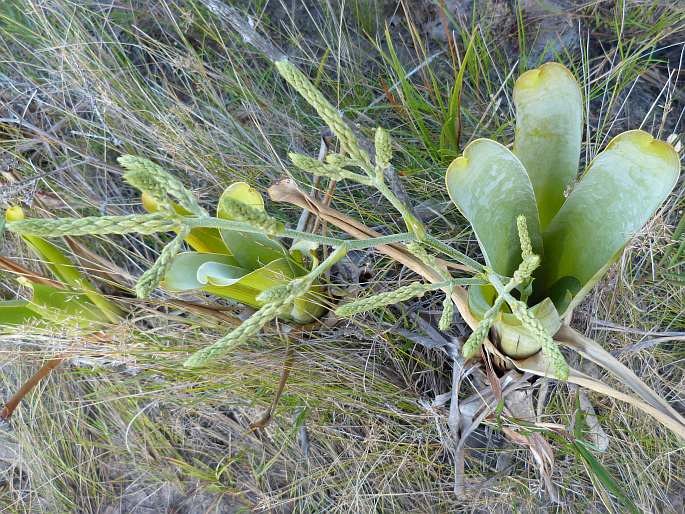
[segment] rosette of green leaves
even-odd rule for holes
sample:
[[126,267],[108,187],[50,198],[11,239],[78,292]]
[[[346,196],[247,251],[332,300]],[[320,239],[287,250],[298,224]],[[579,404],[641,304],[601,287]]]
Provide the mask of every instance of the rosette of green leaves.
[[[195,251],[179,253],[173,260],[161,284],[163,288],[175,292],[201,290],[216,296],[233,300],[258,309],[265,304],[258,299],[260,293],[277,286],[286,285],[295,278],[305,275],[308,271],[304,252],[297,250],[288,251],[277,238],[266,235],[208,228],[193,228],[185,240]],[[218,202],[216,214],[217,218],[238,221],[231,214],[230,201],[237,201],[261,212],[266,212],[262,196],[245,182],[237,182],[226,188]],[[296,300],[286,317],[298,323],[308,323],[323,313],[316,285],[308,294]],[[148,196],[143,203],[149,211],[158,208]],[[180,214],[191,214],[174,204],[174,209]]]
[[[521,250],[517,230],[516,217],[521,214],[525,215],[533,252],[541,256],[542,262],[530,283],[519,286],[517,295],[529,305],[530,311],[553,336],[561,325],[561,319],[582,300],[620,255],[625,245],[646,223],[671,192],[678,178],[680,167],[678,155],[672,146],[640,130],[627,131],[615,137],[589,164],[576,183],[582,138],[583,104],[579,85],[570,71],[559,63],[548,63],[525,73],[516,81],[513,97],[516,110],[516,127],[513,151],[490,139],[476,139],[465,148],[463,154],[451,163],[446,174],[447,189],[452,200],[472,226],[488,266],[502,276],[512,276],[520,259]],[[535,354],[541,346],[503,304],[492,327],[504,352],[515,359]],[[497,297],[493,286],[472,286],[469,291],[469,308],[480,319]]]

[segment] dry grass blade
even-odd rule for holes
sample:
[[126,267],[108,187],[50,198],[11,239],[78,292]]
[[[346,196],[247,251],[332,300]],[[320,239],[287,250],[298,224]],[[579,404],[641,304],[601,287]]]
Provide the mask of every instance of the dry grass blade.
[[263,415],[262,417],[250,424],[250,428],[254,430],[260,429],[266,427],[272,419],[273,414],[278,404],[284,390],[294,362],[294,351],[292,346],[288,346],[283,364],[283,367],[280,379],[271,404]]
[[539,472],[545,484],[545,486],[553,502],[560,503],[560,499],[558,490],[552,479],[552,475],[554,468],[554,453],[552,448],[548,442],[538,433],[527,435],[522,434],[508,427],[502,427],[503,431],[508,438],[515,443],[528,448],[533,456]]
[[[680,437],[685,440],[685,424],[681,423],[678,418],[666,413],[661,409],[657,408],[652,405],[633,396],[619,391],[610,386],[583,373],[571,367],[568,382],[584,387],[588,389],[625,402],[639,409],[653,417]],[[547,376],[547,370],[549,367],[540,352],[526,359],[515,361],[515,364],[518,369],[532,373],[539,376]]]
[[30,281],[30,282],[42,284],[58,288],[62,288],[64,287],[61,282],[56,281],[43,276],[28,269],[9,258],[0,256],[0,269],[16,275],[24,277]]
[[[276,202],[286,202],[309,210],[318,217],[332,224],[357,239],[366,239],[382,236],[378,232],[322,203],[302,192],[292,180],[286,179],[271,186],[268,191],[271,199]],[[407,250],[403,245],[396,244],[378,246],[374,249],[392,258],[426,279],[433,283],[440,282],[444,279],[436,272],[432,270]],[[467,305],[466,291],[461,287],[454,287],[452,297],[458,308],[468,310]],[[478,323],[474,318],[470,317],[474,327]],[[445,262],[438,259],[439,264],[446,266]]]
[[635,373],[620,362],[596,342],[584,336],[569,326],[563,325],[555,337],[557,341],[574,350],[613,374],[634,391],[644,400],[664,414],[671,417],[685,427],[685,419],[662,398],[635,375]]

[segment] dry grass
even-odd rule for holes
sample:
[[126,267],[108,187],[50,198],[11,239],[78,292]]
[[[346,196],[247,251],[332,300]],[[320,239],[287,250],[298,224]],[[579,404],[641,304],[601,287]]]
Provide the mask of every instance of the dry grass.
[[[495,420],[489,420],[473,437],[467,457],[468,496],[456,497],[445,406],[431,406],[435,397],[450,390],[451,369],[445,353],[421,347],[425,323],[436,325],[441,303],[436,296],[289,339],[278,326],[207,371],[181,369],[182,359],[226,329],[217,319],[181,308],[160,292],[148,303],[129,300],[133,315],[117,329],[114,340],[95,344],[71,334],[2,333],[2,391],[12,392],[45,358],[61,351],[74,356],[31,394],[0,438],[0,512],[85,512],[453,512],[623,512],[620,502],[602,487],[581,460],[553,440],[557,464],[552,475],[565,503],[551,503],[529,452],[505,440]],[[193,0],[142,2],[90,2],[11,0],[0,5],[0,167],[21,180],[48,173],[18,189],[2,185],[0,200],[32,200],[35,216],[133,212],[140,209],[133,191],[122,183],[114,159],[123,152],[144,155],[172,169],[210,204],[227,184],[240,178],[262,187],[291,170],[283,158],[290,149],[316,153],[322,123],[278,78],[268,62]],[[467,225],[448,205],[442,183],[443,165],[430,155],[455,71],[445,41],[440,41],[439,2],[416,2],[406,17],[403,8],[380,0],[352,0],[342,14],[337,2],[244,2],[260,28],[282,47],[350,117],[365,127],[384,124],[399,143],[397,165],[415,204],[426,213],[430,230],[473,254],[476,246]],[[676,4],[591,2],[568,11],[570,31],[562,47],[535,37],[536,18],[521,22],[504,1],[481,17],[476,50],[465,77],[462,143],[476,135],[511,140],[513,115],[509,95],[516,67],[534,66],[548,51],[575,69],[587,85],[589,138],[585,158],[590,159],[613,133],[638,125],[663,137],[683,130],[683,17]],[[685,331],[684,243],[672,237],[685,209],[685,187],[681,181],[666,205],[578,312],[573,322],[611,350],[681,411],[685,408],[682,342],[663,335]],[[681,443],[644,415],[612,400],[589,395],[610,441],[608,451],[595,454],[627,494],[644,513],[682,511],[684,454]],[[123,283],[140,274],[162,246],[156,237],[85,238],[89,247],[108,260]],[[373,226],[399,226],[383,202],[360,186],[339,184],[333,205]],[[354,297],[359,289],[392,287],[413,277],[377,255],[356,253],[350,274],[360,282],[344,292]],[[544,414],[549,421],[568,425],[576,412],[576,391],[552,383]],[[295,354],[293,369],[272,423],[256,433],[248,428],[270,405],[289,348]],[[418,98],[399,87],[384,92],[399,79],[389,60],[383,25],[389,19],[396,55],[406,71],[419,68],[411,79]],[[1,250],[37,270],[42,266],[10,238]],[[12,298],[18,287],[8,275],[0,276],[1,294]],[[451,30],[471,26],[459,13],[447,13]],[[292,224],[300,213],[274,205],[272,210]],[[294,175],[303,187],[310,188],[309,176]],[[466,335],[458,323],[448,338]],[[455,36],[463,53],[464,30]],[[598,373],[590,364],[580,363],[587,373]]]

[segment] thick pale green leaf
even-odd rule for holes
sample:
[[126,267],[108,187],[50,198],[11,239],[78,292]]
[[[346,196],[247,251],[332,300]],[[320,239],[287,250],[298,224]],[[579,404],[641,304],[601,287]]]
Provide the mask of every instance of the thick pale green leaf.
[[578,171],[582,133],[583,108],[581,91],[575,78],[569,70],[559,63],[549,62],[536,69],[527,71],[517,79],[513,92],[513,97],[516,110],[516,126],[514,147],[513,151],[526,168],[535,192],[542,230],[544,230],[564,202],[564,190],[575,178]]
[[525,215],[534,251],[542,256],[542,241],[540,233],[538,216],[533,189],[524,167],[515,155],[504,146],[494,141],[486,139],[477,139],[465,147],[463,155],[453,161],[447,170],[446,183],[449,196],[472,226],[485,257],[487,264],[500,274],[511,276],[521,260],[520,249],[516,220],[518,215]]
[[0,326],[5,325],[20,325],[36,319],[40,319],[40,316],[29,307],[29,302],[24,300],[8,300],[6,301],[0,301]]
[[[581,289],[575,296],[569,307],[576,305],[618,256],[625,245],[645,224],[674,187],[679,174],[680,166],[678,155],[670,144],[654,139],[646,132],[635,130],[618,135],[591,163],[588,170],[544,233],[545,256],[540,274],[541,282],[549,288],[566,277],[574,277],[581,284]],[[538,291],[538,295],[548,296],[549,291]]]
[[[225,286],[216,286],[209,284],[202,288],[207,291],[220,296],[238,299],[235,295],[244,291],[248,291],[256,295],[270,288],[280,285],[284,285],[291,281],[294,277],[291,264],[287,259],[277,259],[260,268],[245,275],[231,285]],[[249,305],[262,305],[255,300],[250,300]]]
[[[291,263],[285,258],[275,260],[260,268],[250,272],[242,268],[235,266],[236,262],[231,256],[216,254],[205,254],[192,252],[180,253],[175,257],[162,283],[165,289],[172,291],[202,290],[214,295],[234,300],[253,307],[261,307],[261,303],[256,300],[256,296],[265,290],[278,285],[284,285],[294,278]],[[228,285],[217,285],[221,283]]]
[[[513,314],[503,312],[493,324],[493,329],[496,333],[499,346],[506,355],[513,358],[526,358],[538,352],[542,347],[542,342],[530,333]],[[530,308],[529,312],[541,322],[547,333],[553,336],[559,329],[561,325],[561,320],[552,301],[546,297],[543,301]]]
[[[123,313],[118,306],[109,300],[97,290],[93,284],[80,272],[78,268],[60,248],[45,239],[40,237],[23,235],[22,238],[25,242],[58,279],[68,287],[83,292],[100,310],[107,319],[114,323],[118,322]],[[9,221],[18,221],[23,220],[25,216],[23,210],[20,206],[11,206],[5,213],[5,218]]]
[[[264,235],[246,233],[237,231],[221,230],[221,237],[231,253],[236,259],[241,267],[252,270],[257,269],[276,259],[287,258],[288,254],[284,247],[279,242]],[[264,211],[264,204],[262,196],[253,188],[243,182],[233,184],[226,189],[219,200],[217,208],[217,217],[224,219],[232,219],[222,203],[225,198],[230,198],[244,203],[250,207]]]
[[[201,282],[198,278],[198,271],[200,267],[207,263],[213,263],[233,267],[237,267],[237,261],[231,256],[223,254],[190,252],[183,252],[175,256],[170,267],[165,276],[162,285],[165,289],[173,291],[184,291],[202,288],[208,281]],[[242,270],[242,275],[246,274],[248,270],[237,268]]]
[[469,287],[468,292],[468,306],[470,311],[478,320],[482,320],[489,309],[494,303],[497,295],[496,289],[491,284],[479,285]]

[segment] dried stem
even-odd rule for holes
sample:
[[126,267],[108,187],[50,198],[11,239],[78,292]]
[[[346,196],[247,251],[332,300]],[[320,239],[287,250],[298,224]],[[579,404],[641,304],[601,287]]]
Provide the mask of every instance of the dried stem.
[[50,374],[52,370],[59,366],[65,359],[61,357],[56,357],[47,361],[30,379],[26,381],[18,391],[8,400],[0,413],[0,419],[5,421],[9,420],[20,403],[27,394],[45,377]]

